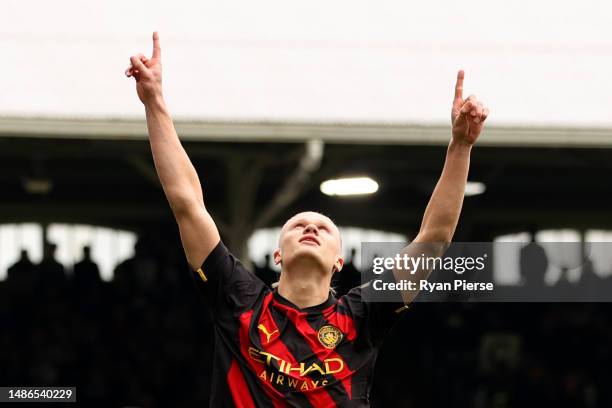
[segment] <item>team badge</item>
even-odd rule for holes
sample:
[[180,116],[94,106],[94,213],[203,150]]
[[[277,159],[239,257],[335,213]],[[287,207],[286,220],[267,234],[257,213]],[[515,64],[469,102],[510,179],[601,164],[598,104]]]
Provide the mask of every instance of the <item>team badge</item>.
[[343,337],[343,333],[337,328],[333,326],[329,325],[325,325],[320,328],[318,332],[318,338],[321,344],[325,347],[329,349],[333,349],[339,344]]

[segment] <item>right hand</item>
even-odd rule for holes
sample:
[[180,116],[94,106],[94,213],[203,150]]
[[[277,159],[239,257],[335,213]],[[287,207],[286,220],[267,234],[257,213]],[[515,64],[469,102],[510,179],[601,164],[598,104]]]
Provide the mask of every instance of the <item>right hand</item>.
[[158,32],[153,32],[153,51],[152,56],[149,60],[145,55],[141,54],[134,55],[130,57],[130,65],[125,72],[127,77],[134,77],[136,81],[136,88],[139,99],[145,104],[149,101],[151,101],[158,97],[162,96],[162,78],[161,51]]

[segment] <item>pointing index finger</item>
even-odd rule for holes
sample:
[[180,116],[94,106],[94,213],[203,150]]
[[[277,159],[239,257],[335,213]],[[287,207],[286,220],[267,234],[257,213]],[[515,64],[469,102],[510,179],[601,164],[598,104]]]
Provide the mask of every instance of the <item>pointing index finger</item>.
[[161,50],[159,38],[159,34],[156,30],[153,34],[153,51],[152,58],[156,58],[157,59],[161,58]]
[[455,89],[455,99],[463,100],[463,88],[464,72],[463,70],[459,70],[457,76],[456,84]]

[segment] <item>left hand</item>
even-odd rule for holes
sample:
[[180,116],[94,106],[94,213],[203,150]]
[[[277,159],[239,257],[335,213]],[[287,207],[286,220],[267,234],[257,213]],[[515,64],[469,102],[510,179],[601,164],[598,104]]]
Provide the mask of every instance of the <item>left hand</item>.
[[452,134],[453,140],[471,145],[475,143],[484,127],[484,123],[487,118],[490,110],[480,102],[474,95],[470,95],[467,99],[463,100],[463,89],[464,71],[460,70],[457,76],[457,80],[455,88],[455,94],[451,113],[452,129]]

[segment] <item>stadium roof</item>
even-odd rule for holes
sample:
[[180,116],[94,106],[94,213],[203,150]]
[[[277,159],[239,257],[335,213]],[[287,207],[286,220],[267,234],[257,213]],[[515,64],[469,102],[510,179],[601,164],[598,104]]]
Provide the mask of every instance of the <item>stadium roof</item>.
[[[445,147],[441,145],[367,145],[351,143],[331,143],[325,145],[320,168],[298,185],[292,182],[305,152],[303,144],[292,143],[185,141],[185,147],[200,176],[208,207],[223,230],[228,231],[228,225],[245,222],[241,217],[247,216],[249,223],[264,226],[277,225],[299,210],[318,210],[331,215],[340,224],[407,233],[417,228],[428,200],[442,169]],[[131,228],[150,225],[164,220],[173,225],[171,214],[155,173],[148,142],[141,139],[77,139],[0,137],[0,157],[4,170],[0,175],[3,197],[0,207],[0,223],[25,221],[87,223]],[[540,147],[479,146],[472,153],[470,180],[485,183],[485,194],[466,198],[459,239],[489,239],[481,228],[503,232],[522,231],[533,225],[543,227],[609,228],[611,191],[607,182],[612,175],[609,149]],[[319,191],[319,184],[325,179],[368,174],[380,184],[379,192],[371,196],[347,198],[327,197]],[[51,187],[49,192],[37,195],[31,184]],[[246,214],[238,215],[245,201],[253,205]],[[293,189],[285,196],[288,181]],[[289,201],[290,205],[277,205]]]
[[[239,122],[230,122],[174,121],[177,131],[182,141],[303,143],[309,140],[320,140],[326,143],[342,143],[388,145],[447,145],[450,138],[450,125],[426,125],[391,123],[359,123]],[[52,138],[61,139],[81,139],[148,140],[145,119],[87,119],[0,117],[0,137]],[[612,129],[605,128],[523,127],[513,126],[499,127],[489,126],[478,142],[478,146],[555,147],[581,147],[608,148],[612,147]]]

